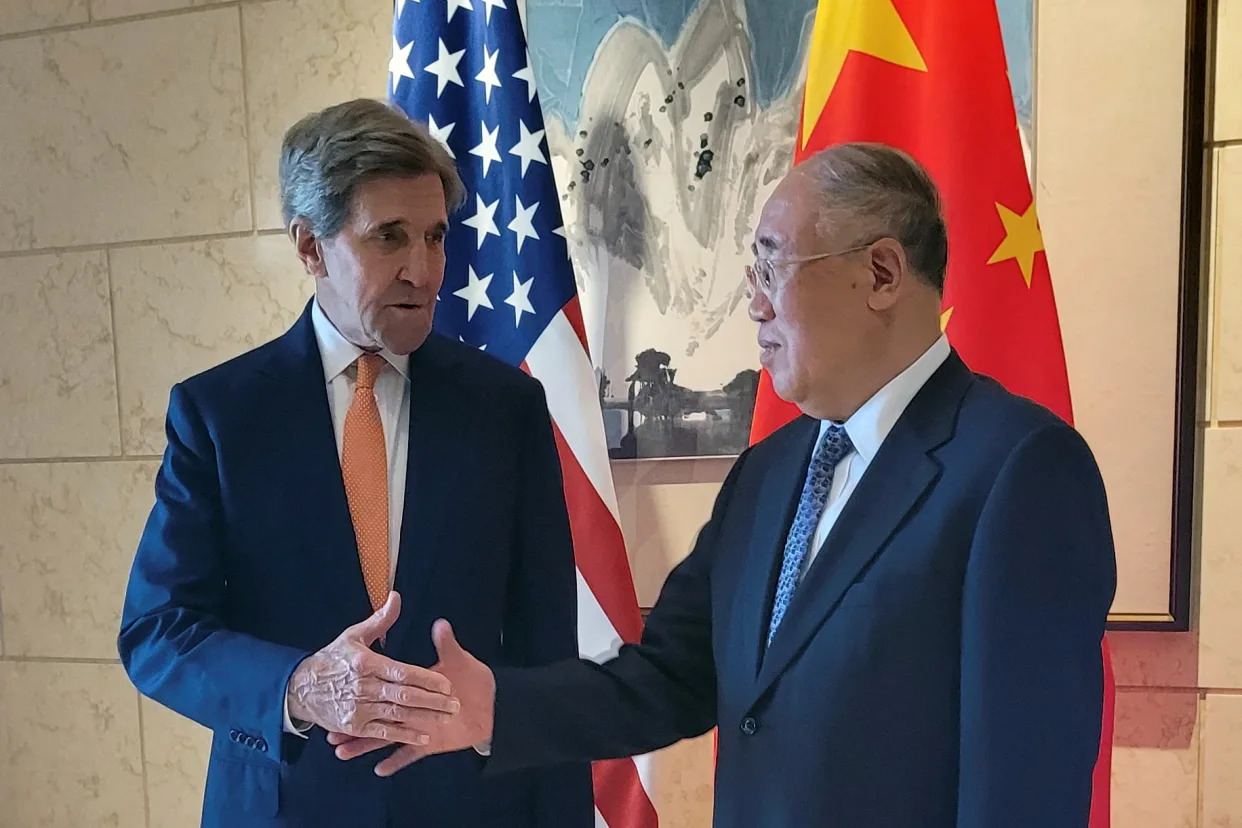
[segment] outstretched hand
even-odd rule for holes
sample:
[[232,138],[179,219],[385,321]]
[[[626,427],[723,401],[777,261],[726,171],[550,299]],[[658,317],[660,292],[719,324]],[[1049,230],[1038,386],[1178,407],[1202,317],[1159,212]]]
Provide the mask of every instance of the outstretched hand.
[[[492,737],[495,694],[495,679],[492,670],[459,645],[448,621],[441,619],[432,624],[432,638],[439,658],[432,670],[446,678],[451,685],[454,698],[460,702],[460,712],[426,730],[426,744],[404,744],[376,765],[375,772],[381,776],[389,776],[426,756],[466,749],[488,743]],[[348,760],[394,744],[393,740],[354,735],[340,732],[330,732],[328,742],[335,746],[338,758]]]

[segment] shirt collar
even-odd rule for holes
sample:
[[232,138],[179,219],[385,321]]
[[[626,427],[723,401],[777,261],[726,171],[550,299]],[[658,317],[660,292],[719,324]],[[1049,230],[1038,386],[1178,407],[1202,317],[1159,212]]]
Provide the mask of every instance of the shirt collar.
[[[313,303],[311,314],[313,328],[322,359],[326,382],[330,383],[339,375],[352,365],[364,351],[346,339],[324,313],[316,299]],[[409,379],[409,357],[395,354],[387,349],[383,349],[378,353],[405,378]]]
[[[905,409],[925,384],[951,353],[946,335],[942,334],[927,351],[877,392],[844,423],[844,427],[855,449],[866,462],[870,462]],[[821,439],[833,422],[821,420],[820,435]]]

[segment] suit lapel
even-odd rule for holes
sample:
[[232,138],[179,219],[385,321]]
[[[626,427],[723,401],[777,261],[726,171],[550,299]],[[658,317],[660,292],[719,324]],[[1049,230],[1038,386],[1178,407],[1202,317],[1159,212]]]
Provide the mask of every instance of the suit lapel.
[[[284,484],[302,510],[297,528],[304,539],[305,560],[299,563],[324,574],[325,599],[348,609],[348,617],[360,622],[372,612],[358,558],[356,538],[346,496],[322,362],[308,306],[291,330],[278,340],[266,370],[276,387],[284,390],[280,413],[280,437],[298,447],[291,453]],[[455,397],[444,390],[442,378],[450,375],[455,363],[436,333],[409,357],[410,395],[405,491],[394,587],[401,595],[403,610],[386,639],[385,650],[397,652],[416,615],[412,609],[420,604],[433,577],[434,549],[445,548],[441,536],[454,506],[452,488],[444,485],[444,471],[455,463],[459,441],[452,435],[460,425],[454,411]]]
[[460,462],[461,446],[461,417],[456,408],[457,397],[444,388],[443,378],[452,375],[454,361],[437,334],[433,334],[410,358],[410,404],[405,493],[394,587],[401,595],[403,610],[389,637],[395,649],[410,633],[429,637],[431,631],[411,629],[417,613],[412,608],[422,605],[435,573],[437,550],[451,549],[451,541],[445,537],[454,513],[459,509],[458,495],[446,482],[450,477],[445,472]]
[[[952,353],[905,410],[870,464],[794,594],[779,630],[763,657],[753,698],[761,696],[798,654],[839,603],[844,593],[876,559],[938,478],[942,467],[931,454],[951,438],[960,402],[972,375],[956,355]],[[766,612],[754,629],[759,636],[766,630]],[[804,460],[793,493],[794,498],[807,464]]]
[[304,559],[297,564],[311,572],[325,573],[321,583],[331,586],[331,601],[350,607],[349,616],[362,621],[371,611],[357,555],[357,545],[345,492],[322,362],[314,332],[309,305],[291,330],[278,340],[267,368],[275,387],[283,389],[283,400],[278,413],[279,438],[294,449],[281,458],[279,468],[287,471],[281,483],[301,511],[291,529],[301,534]]
[[762,480],[749,546],[751,552],[746,558],[732,615],[750,679],[757,676],[762,659],[767,621],[773,597],[775,578],[790,525],[793,519],[804,476],[818,435],[818,421],[804,416],[794,428],[788,438],[789,448],[782,454],[788,461],[770,464]]

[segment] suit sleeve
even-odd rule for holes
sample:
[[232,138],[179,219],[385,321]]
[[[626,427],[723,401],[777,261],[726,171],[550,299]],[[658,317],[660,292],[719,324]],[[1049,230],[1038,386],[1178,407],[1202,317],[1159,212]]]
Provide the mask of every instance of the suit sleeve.
[[971,549],[965,577],[962,621],[960,763],[958,828],[988,828],[1001,824],[1015,828],[1085,828],[1088,822],[1093,770],[1099,747],[1104,686],[1101,643],[1116,584],[1115,557],[1104,486],[1092,454],[1077,432],[1062,423],[1032,433],[1009,457],[985,503]]
[[[506,664],[517,667],[533,667],[578,657],[577,577],[573,543],[558,451],[542,387],[526,412],[517,508],[516,557],[510,581],[503,627],[503,651]],[[569,828],[591,828],[595,825],[591,770],[588,762],[569,762],[527,771],[531,781],[531,826],[560,825]]]
[[285,685],[296,666],[308,653],[229,630],[226,623],[225,532],[214,446],[205,424],[184,387],[173,387],[166,424],[167,447],[155,481],[155,503],[143,531],[132,566],[124,602],[118,642],[119,656],[131,680],[142,694],[217,732],[228,732],[236,741],[278,762],[290,761],[299,749],[299,740],[284,733]]
[[745,455],[736,463],[717,498],[712,517],[700,534],[691,553],[669,576],[646,623],[640,643],[622,645],[617,656],[601,664],[585,659],[566,661],[535,670],[496,669],[495,716],[489,774],[559,762],[621,758],[645,753],[706,732],[716,725],[716,682],[712,643],[710,570],[724,512]]

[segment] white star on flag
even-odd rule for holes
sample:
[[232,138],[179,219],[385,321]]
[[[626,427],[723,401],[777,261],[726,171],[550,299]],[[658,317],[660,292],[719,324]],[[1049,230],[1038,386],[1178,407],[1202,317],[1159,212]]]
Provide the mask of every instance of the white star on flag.
[[487,176],[492,162],[502,163],[502,159],[497,148],[497,143],[499,135],[499,126],[489,132],[485,123],[481,121],[481,140],[479,144],[470,150],[470,154],[480,157],[483,163],[483,177]]
[[490,24],[490,13],[493,7],[500,8],[507,8],[505,4],[504,0],[482,0],[486,7],[485,18],[487,23]]
[[485,84],[485,102],[490,104],[490,96],[492,89],[502,85],[496,71],[496,65],[500,52],[498,47],[497,52],[491,52],[484,43],[484,66],[474,78]]
[[402,48],[394,35],[392,42],[392,50],[388,70],[392,78],[392,89],[395,94],[402,77],[414,79],[414,75],[409,64],[409,57],[414,45],[412,40]]
[[464,87],[463,81],[458,70],[458,65],[465,53],[465,49],[453,53],[449,52],[442,39],[439,39],[438,49],[439,53],[437,60],[424,68],[437,76],[437,98],[442,94],[449,81]]
[[552,231],[554,234],[559,236],[567,241],[567,236],[565,228],[563,224],[559,226]]
[[[485,352],[486,347],[486,343],[478,345],[478,349]],[[464,338],[459,335],[459,341],[466,345]]]
[[455,159],[456,157],[454,152],[449,144],[449,137],[455,126],[455,122],[441,126],[437,124],[433,116],[429,113],[428,118],[428,130],[432,136],[442,144],[450,156]]
[[472,0],[447,0],[447,19],[450,23],[458,9],[464,9],[468,11],[473,11]]
[[476,192],[476,213],[469,218],[463,220],[463,225],[471,227],[477,231],[477,246],[481,249],[483,242],[488,234],[500,236],[500,234],[494,218],[499,200],[492,202],[489,206]]
[[530,290],[533,283],[533,277],[524,283],[520,282],[518,275],[514,271],[513,282],[514,286],[512,295],[506,299],[505,303],[513,307],[515,312],[515,326],[519,326],[521,317],[524,312],[534,314],[534,310],[529,299]]
[[471,320],[474,314],[480,306],[493,310],[493,306],[487,292],[488,288],[494,274],[490,274],[480,279],[471,265],[468,269],[468,285],[454,292],[454,296],[464,299],[468,303],[467,314],[467,321]]
[[526,65],[520,70],[513,73],[512,77],[524,81],[527,85],[528,103],[532,101],[535,95],[536,88],[535,83],[536,83],[532,68],[530,64],[529,55],[527,55]]
[[516,234],[517,240],[517,250],[520,255],[524,241],[528,238],[540,239],[533,226],[533,218],[540,202],[534,202],[529,208],[524,207],[519,196],[515,196],[516,208],[516,217],[508,224],[508,229]]
[[540,146],[541,141],[545,135],[545,130],[538,130],[534,133],[530,132],[523,121],[519,118],[520,134],[520,141],[508,152],[522,159],[521,173],[524,178],[530,163],[535,160],[546,165],[547,161]]

